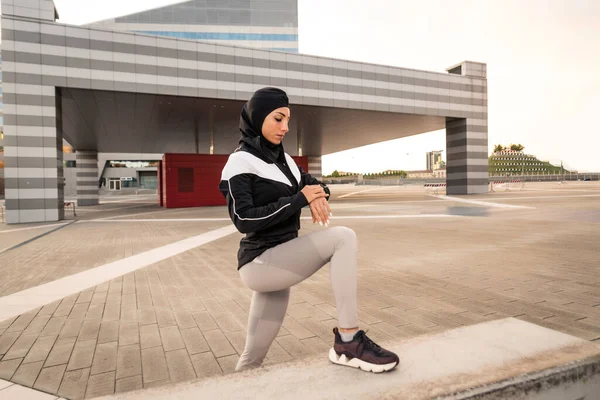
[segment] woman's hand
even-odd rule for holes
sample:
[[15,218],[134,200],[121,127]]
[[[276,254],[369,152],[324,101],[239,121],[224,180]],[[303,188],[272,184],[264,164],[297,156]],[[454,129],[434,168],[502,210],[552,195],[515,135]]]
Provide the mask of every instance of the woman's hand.
[[313,202],[314,200],[319,199],[324,199],[328,196],[324,190],[320,185],[306,185],[301,191],[304,195],[309,203],[309,204]]
[[317,222],[321,225],[327,226],[329,222],[329,217],[332,216],[330,207],[328,201],[324,198],[319,198],[310,203],[310,207],[313,220],[313,223]]

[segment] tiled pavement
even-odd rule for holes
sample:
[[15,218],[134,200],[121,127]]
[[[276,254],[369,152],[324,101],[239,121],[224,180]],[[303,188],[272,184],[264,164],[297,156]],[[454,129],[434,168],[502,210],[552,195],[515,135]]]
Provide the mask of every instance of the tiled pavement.
[[[125,224],[89,223],[78,223],[72,224],[11,251],[0,253],[2,276],[0,280],[0,296],[4,296],[57,279],[158,247],[223,226],[223,222],[205,222],[201,224],[179,224],[175,222],[159,224],[141,223],[131,230]],[[57,227],[52,228],[15,232],[21,235],[28,235],[24,241]],[[0,233],[0,243],[4,243],[5,237],[11,238],[12,234]],[[25,264],[27,268],[21,268]]]
[[[600,260],[595,245],[600,237],[599,221],[582,222],[577,217],[582,209],[592,216],[600,214],[597,198],[582,198],[509,202],[537,206],[534,210],[493,212],[486,218],[376,220],[345,220],[342,224],[355,229],[359,237],[359,319],[375,340],[381,341],[419,335],[503,317],[512,316],[590,340],[600,340]],[[85,398],[231,372],[243,348],[250,292],[241,284],[235,266],[235,250],[240,236],[235,234],[55,302],[0,324],[0,378],[70,399]],[[34,264],[46,252],[49,266],[67,265],[77,259],[99,266],[107,261],[101,257],[121,257],[135,237],[133,252],[159,245],[158,236],[181,238],[217,227],[223,223],[144,223],[90,224],[67,227],[60,233],[80,237],[79,247],[92,251],[69,255],[58,232],[27,245],[36,258],[24,251],[20,259],[15,253],[0,255],[4,281],[6,267],[30,275],[28,265],[43,271],[44,263]],[[267,363],[277,363],[312,354],[325,354],[331,343],[336,314],[327,267],[293,289],[285,324],[267,356]],[[397,210],[428,212],[440,204],[394,204]],[[335,215],[357,214],[363,207],[353,209],[351,205]],[[305,232],[318,229],[305,223]],[[222,210],[213,209],[214,215],[221,216]],[[390,209],[387,205],[377,213],[381,214]],[[107,256],[114,247],[116,255]]]
[[33,389],[11,382],[0,379],[0,398],[8,400],[14,399],[23,400],[65,400],[65,399]]

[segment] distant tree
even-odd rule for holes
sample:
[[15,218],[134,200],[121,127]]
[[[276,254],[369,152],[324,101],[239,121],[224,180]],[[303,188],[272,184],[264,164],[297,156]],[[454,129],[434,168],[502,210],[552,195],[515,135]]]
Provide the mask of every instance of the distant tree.
[[340,175],[338,171],[336,170],[335,169],[331,175],[333,177],[340,177]]
[[399,176],[400,174],[401,178],[407,178],[407,174],[408,176],[407,172],[403,171],[405,170],[400,170],[402,171],[399,171]]
[[503,145],[499,144],[494,146],[494,152],[500,152],[506,149],[505,148]]

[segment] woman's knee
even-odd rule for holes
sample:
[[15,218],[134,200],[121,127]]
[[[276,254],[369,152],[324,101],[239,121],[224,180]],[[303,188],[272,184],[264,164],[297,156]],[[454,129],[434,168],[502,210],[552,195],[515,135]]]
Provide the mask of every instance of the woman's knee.
[[333,227],[330,229],[335,236],[342,242],[345,244],[356,245],[357,241],[357,236],[353,229],[341,226]]

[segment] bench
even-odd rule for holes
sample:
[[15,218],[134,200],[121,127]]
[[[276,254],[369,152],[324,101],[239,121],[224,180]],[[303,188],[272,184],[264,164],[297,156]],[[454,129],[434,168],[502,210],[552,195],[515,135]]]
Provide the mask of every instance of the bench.
[[76,206],[74,201],[65,201],[64,204],[64,208],[66,211],[67,207],[71,207],[72,208],[73,216],[77,217],[76,210]]

